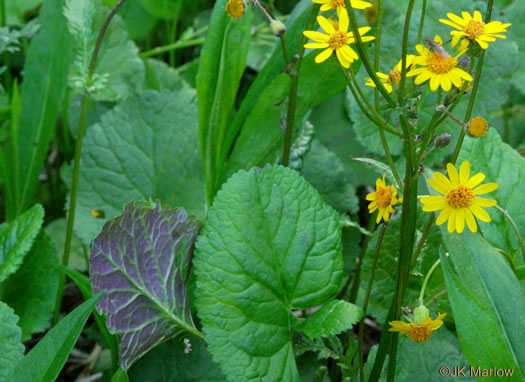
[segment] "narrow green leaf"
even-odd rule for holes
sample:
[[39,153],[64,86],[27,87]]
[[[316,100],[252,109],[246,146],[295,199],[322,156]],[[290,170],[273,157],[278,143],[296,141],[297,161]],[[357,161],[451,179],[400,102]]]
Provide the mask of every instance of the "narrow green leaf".
[[362,318],[363,312],[361,308],[348,302],[340,300],[333,300],[314,313],[299,324],[296,328],[306,334],[309,338],[314,339],[331,335],[335,335],[349,329]]
[[306,309],[325,303],[338,292],[342,275],[341,230],[337,213],[325,204],[318,192],[295,171],[281,166],[268,166],[263,169],[255,168],[249,172],[241,171],[228,180],[216,197],[208,213],[208,218],[197,241],[194,262],[197,279],[197,298],[196,303],[211,354],[229,380],[275,380],[299,381],[293,352],[291,327],[296,319],[292,313],[292,309]]
[[35,240],[31,249],[25,257],[22,265],[19,270],[6,281],[2,299],[11,306],[20,318],[19,325],[22,330],[23,340],[27,340],[34,333],[45,331],[50,325],[60,273],[56,267],[58,263],[58,253],[50,238],[42,230]]
[[0,225],[0,283],[7,279],[8,276],[15,272],[19,268],[23,261],[24,257],[30,249],[40,229],[43,222],[44,210],[41,205],[35,205],[29,210],[11,222]]
[[204,46],[201,52],[199,70],[197,77],[197,85],[199,120],[199,139],[204,167],[208,201],[210,204],[215,192],[217,173],[222,167],[222,144],[232,117],[238,88],[245,68],[250,40],[251,12],[247,13],[237,20],[231,19],[225,10],[225,6],[228,0],[219,0],[215,4]]
[[14,368],[14,367],[23,357],[24,351],[24,347],[21,340],[21,329],[17,326],[18,318],[13,311],[6,303],[0,301],[0,382],[8,382],[7,378]]
[[40,12],[40,30],[30,42],[24,69],[24,80],[21,87],[22,107],[22,113],[20,119],[18,142],[20,181],[18,200],[18,212],[24,211],[31,203],[37,187],[38,179],[44,159],[47,153],[49,143],[54,133],[57,116],[61,106],[66,84],[68,69],[72,59],[72,47],[71,38],[67,28],[67,23],[63,14],[64,0],[49,0],[44,2]]
[[26,382],[45,382],[54,381],[60,372],[84,327],[86,322],[102,294],[99,294],[82,304],[64,318],[43,337],[37,344],[16,366],[10,377],[9,381]]
[[479,233],[463,232],[462,234],[448,233],[446,228],[441,228],[442,235],[450,256],[441,255],[447,289],[461,346],[471,365],[484,367],[510,368],[514,370],[513,380],[520,380],[524,377],[525,359],[525,346],[523,340],[525,329],[525,320],[520,318],[525,309],[525,295],[512,271],[506,261]]
[[128,376],[124,370],[120,368],[114,373],[114,374],[111,379],[111,382],[129,382],[129,380]]

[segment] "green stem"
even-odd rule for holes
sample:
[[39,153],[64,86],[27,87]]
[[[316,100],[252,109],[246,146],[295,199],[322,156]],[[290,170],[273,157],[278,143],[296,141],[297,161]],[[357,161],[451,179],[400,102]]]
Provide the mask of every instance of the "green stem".
[[416,45],[420,44],[422,38],[422,34],[425,20],[425,16],[426,10],[427,0],[423,0],[419,27],[418,34],[417,38]]
[[356,47],[367,72],[374,83],[376,87],[381,93],[386,100],[391,106],[395,106],[396,104],[394,100],[390,95],[382,83],[377,76],[371,65],[359,32],[353,8],[351,6],[350,0],[344,0],[350,24],[355,41]]
[[[89,94],[85,91],[83,97],[77,140],[75,147],[72,182],[69,208],[67,222],[67,228],[62,263],[63,266],[67,267],[69,262],[74,220],[75,216],[76,205],[79,177],[79,170],[80,158],[82,146],[82,142],[86,127],[87,111],[89,100]],[[88,72],[87,83],[91,82],[95,68],[96,60],[106,31],[112,19],[126,0],[120,0],[113,8],[108,15],[102,27],[99,32],[94,51],[93,52]],[[57,293],[53,321],[55,325],[58,321],[62,299],[65,281],[65,273],[61,273]]]
[[525,261],[525,245],[524,243],[518,227],[510,215],[508,211],[504,209],[497,205],[495,205],[495,208],[499,211],[508,219],[514,230],[517,236],[520,246],[523,257]]
[[151,50],[142,53],[138,56],[143,59],[148,58],[153,56],[157,56],[166,52],[170,52],[175,50],[184,48],[203,44],[205,40],[204,38],[197,38],[199,39],[187,40],[182,40],[175,42],[175,43],[160,47],[157,47]]
[[402,43],[402,56],[401,73],[401,77],[399,86],[398,99],[399,105],[403,108],[404,106],[406,90],[406,81],[407,69],[406,65],[408,48],[408,38],[410,22],[414,4],[415,0],[410,0],[407,10],[404,25],[404,29]]
[[359,357],[360,377],[361,382],[365,381],[364,369],[363,350],[364,324],[365,319],[367,312],[370,297],[377,264],[378,257],[383,239],[385,233],[388,226],[388,222],[385,222],[380,232],[376,246],[372,266],[370,272],[365,298],[363,306],[363,317],[360,322],[359,328],[358,341],[358,353]]
[[414,266],[418,256],[422,249],[427,239],[431,229],[434,218],[434,213],[431,213],[429,218],[425,226],[425,228],[413,254],[411,262],[411,268],[415,267]]
[[[469,101],[468,107],[464,119],[464,123],[468,123],[471,117],[481,77],[484,61],[485,54],[485,50],[483,50],[478,60],[477,68],[472,91]],[[466,133],[464,129],[461,132],[451,163],[455,164],[459,155]],[[485,24],[490,23],[493,5],[494,0],[488,0],[486,15],[485,20]]]
[[[292,69],[290,67],[290,87],[288,101],[288,105],[285,130],[283,137],[283,144],[281,164],[287,167],[289,163],[290,153],[292,142],[293,131],[295,122],[295,114],[297,97],[298,81],[300,70],[305,49],[304,46],[307,40],[307,38],[303,35],[299,49],[298,56],[299,58]],[[309,30],[313,27],[315,20],[320,8],[320,5],[314,5],[306,29]],[[285,61],[288,63],[286,46],[284,42],[284,39],[281,35],[281,44]]]
[[[383,0],[378,0],[377,5],[377,10],[378,14],[377,23],[376,37],[375,44],[374,67],[374,72],[379,72],[379,66],[380,50],[382,35],[382,26],[384,13]],[[379,101],[379,91],[375,86],[374,91],[374,95],[375,107],[378,112],[380,108]]]
[[[371,239],[371,236],[366,236],[363,242],[358,258],[357,266],[354,272],[354,277],[352,281],[352,284],[348,301],[352,303],[356,302],[360,281],[361,266],[367,250],[369,243]],[[370,219],[367,229],[371,232],[375,229],[376,225],[375,219]],[[346,294],[346,289],[341,297],[342,299]]]
[[420,292],[419,299],[419,304],[422,305],[423,305],[424,299],[424,293],[429,280],[434,271],[440,263],[440,259],[438,259],[432,266],[428,272],[425,278]]

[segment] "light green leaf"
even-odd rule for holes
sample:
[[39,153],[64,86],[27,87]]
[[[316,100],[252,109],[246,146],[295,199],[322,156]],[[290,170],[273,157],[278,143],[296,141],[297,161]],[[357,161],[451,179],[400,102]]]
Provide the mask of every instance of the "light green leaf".
[[0,301],[0,382],[8,382],[7,378],[18,361],[23,358],[24,351],[24,347],[21,341],[21,329],[17,326],[18,318],[10,307],[4,303]]
[[131,382],[141,382],[146,381],[153,375],[157,376],[156,382],[177,382],[181,381],[190,382],[197,382],[204,381],[208,382],[225,380],[218,367],[213,361],[204,341],[190,339],[186,345],[183,341],[171,340],[167,341],[161,344],[150,351],[133,365],[128,372],[129,378]]
[[17,217],[14,221],[0,225],[0,283],[7,279],[8,276],[15,272],[21,265],[25,255],[30,249],[40,229],[43,222],[44,210],[41,205],[37,204],[23,214]]
[[441,255],[442,267],[444,272],[448,295],[451,305],[461,346],[471,365],[486,368],[494,367],[501,368],[509,368],[514,370],[514,380],[522,380],[524,375],[525,357],[522,334],[525,330],[525,321],[519,317],[525,309],[525,296],[518,281],[503,257],[479,234],[466,231],[461,234],[451,234],[443,227],[441,232],[450,256]]
[[182,77],[177,70],[171,67],[162,61],[150,58],[144,61],[145,69],[145,73],[144,90],[155,90],[160,91],[164,89],[171,90],[169,91],[183,90],[193,97],[196,96],[195,90],[190,87]]
[[326,302],[337,293],[342,278],[341,231],[338,214],[322,201],[321,197],[295,170],[268,166],[263,169],[254,168],[249,172],[242,171],[230,178],[217,195],[209,211],[207,220],[197,241],[194,262],[197,279],[197,306],[211,354],[229,380],[276,380],[299,381],[293,353],[291,326],[296,319],[291,310],[310,308]]
[[[198,146],[196,106],[186,93],[164,91],[159,93],[148,91],[141,95],[134,95],[103,116],[101,122],[89,128],[85,136],[80,167],[80,179],[75,230],[84,243],[89,243],[102,228],[105,221],[120,214],[123,205],[132,200],[158,199],[162,202],[183,207],[191,214],[202,216],[204,205],[204,197],[201,165]],[[105,219],[95,218],[90,212],[95,209],[104,211]]]
[[493,20],[498,20],[504,23],[512,23],[512,26],[508,28],[507,38],[512,41],[514,41],[518,44],[519,50],[519,65],[517,69],[513,71],[511,80],[513,85],[523,94],[525,94],[525,27],[522,21],[525,16],[525,7],[523,2],[519,1],[515,1],[506,9],[503,17],[493,17]]
[[251,12],[247,12],[243,17],[237,20],[231,19],[225,10],[226,0],[219,0],[215,4],[205,41],[200,58],[199,71],[197,77],[197,85],[199,120],[199,138],[202,158],[205,171],[205,179],[207,191],[207,200],[210,204],[216,191],[218,176],[223,167],[224,157],[222,153],[224,137],[229,133],[238,88],[246,66],[246,62],[250,40]]
[[[88,257],[88,248],[83,246],[79,238],[73,233],[70,251],[70,256],[68,266],[72,269],[82,272],[87,271]],[[51,239],[54,245],[57,249],[57,253],[62,254],[64,253],[64,249],[66,233],[66,218],[60,218],[53,221],[44,227],[44,230]]]
[[112,377],[111,382],[129,382],[129,380],[128,376],[125,371],[120,368],[114,373],[114,374]]
[[382,162],[369,158],[351,158],[354,160],[360,162],[369,164],[375,167],[378,173],[381,174],[385,174],[388,180],[395,186],[396,190],[401,191],[402,191],[394,176],[392,171],[389,166]]
[[361,319],[363,315],[362,309],[358,306],[342,300],[333,300],[314,313],[295,328],[303,332],[311,339],[339,334],[343,331],[349,329]]
[[[481,172],[487,176],[485,182],[495,182],[500,186],[496,191],[480,196],[496,199],[499,206],[508,211],[520,230],[523,239],[525,240],[525,204],[521,202],[523,191],[525,187],[525,159],[518,154],[513,148],[502,142],[501,138],[497,131],[491,128],[484,137],[477,139],[466,137],[458,160],[459,165],[464,159],[470,162],[472,175]],[[493,220],[489,223],[479,222],[485,238],[495,246],[523,260],[516,234],[509,222],[502,213],[493,208],[488,208],[487,211]]]
[[27,340],[34,333],[45,331],[49,326],[55,304],[60,272],[56,267],[58,263],[58,252],[48,236],[42,231],[37,237],[30,251],[26,256],[20,269],[7,280],[4,290],[3,300],[11,306],[20,318],[18,325],[22,329],[23,340]]
[[182,4],[182,0],[140,0],[140,2],[145,9],[153,15],[158,18],[166,19],[168,20],[173,18],[178,15]]
[[40,30],[31,41],[27,54],[24,69],[24,80],[21,87],[22,107],[22,112],[19,123],[18,137],[19,171],[20,176],[18,189],[19,193],[17,207],[18,212],[23,212],[32,202],[38,183],[38,179],[44,159],[47,154],[49,142],[54,134],[57,116],[62,104],[63,95],[66,88],[66,79],[72,56],[72,45],[70,35],[67,29],[67,23],[63,13],[64,0],[49,0],[44,3],[40,11]]
[[[106,7],[99,7],[95,15],[89,14],[93,19],[91,25],[91,34],[87,42],[76,40],[77,54],[70,77],[70,85],[81,94],[86,87],[92,98],[99,101],[117,101],[127,98],[133,90],[142,88],[144,77],[144,65],[138,54],[138,49],[133,41],[129,39],[123,20],[118,14],[114,16],[107,30],[98,55],[92,81],[88,83],[87,76],[92,53],[98,33],[106,19],[110,10]],[[74,7],[78,1],[82,2],[85,0],[71,0]]]
[[342,163],[337,156],[316,139],[314,139],[310,150],[304,159],[304,164],[301,173],[307,181],[315,187],[323,197],[328,204],[338,211],[345,213],[350,211],[353,213],[358,210],[358,199],[356,195],[356,191],[350,182],[349,176]]
[[85,302],[64,318],[45,335],[37,344],[16,366],[10,377],[9,381],[26,382],[43,382],[54,381],[60,372],[76,342],[85,324],[101,295],[98,295]]
[[42,0],[5,0],[6,12],[6,20],[8,25],[19,25],[24,24],[27,18],[26,14],[31,12],[38,8],[42,4]]

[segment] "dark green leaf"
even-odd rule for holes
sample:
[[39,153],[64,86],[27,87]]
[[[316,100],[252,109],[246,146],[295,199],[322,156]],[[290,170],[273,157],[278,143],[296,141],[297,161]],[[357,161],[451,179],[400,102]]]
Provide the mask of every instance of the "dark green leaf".
[[22,333],[19,327],[17,326],[18,318],[10,307],[4,303],[0,301],[0,381],[4,382],[8,382],[7,378],[8,376],[14,368],[18,361],[23,358],[24,351],[24,347],[21,341],[21,337]]
[[98,295],[85,302],[65,317],[44,336],[37,344],[16,366],[10,377],[9,381],[26,382],[45,382],[54,381],[60,372],[76,342],[85,324],[101,295]]

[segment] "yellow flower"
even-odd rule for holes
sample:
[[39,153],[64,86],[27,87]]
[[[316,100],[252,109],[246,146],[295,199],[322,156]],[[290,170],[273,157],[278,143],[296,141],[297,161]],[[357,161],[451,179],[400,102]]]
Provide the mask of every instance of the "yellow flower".
[[442,314],[438,314],[438,316],[434,321],[430,317],[426,317],[421,323],[406,323],[402,321],[393,321],[388,323],[392,326],[388,331],[395,332],[399,332],[403,335],[407,335],[413,340],[417,342],[426,342],[431,337],[432,332],[440,328],[443,324],[442,320],[446,315],[446,313]]
[[[348,32],[349,21],[347,13],[343,8],[339,8],[337,12],[339,17],[339,22],[338,29],[335,29],[330,21],[321,16],[316,19],[325,33],[314,31],[307,31],[303,32],[305,36],[317,42],[311,43],[305,44],[305,48],[324,49],[321,53],[316,56],[315,63],[321,63],[328,59],[335,50],[338,59],[343,67],[348,68],[353,61],[358,59],[358,54],[348,45],[355,42],[355,40],[352,32]],[[363,36],[372,28],[368,27],[359,28],[359,32],[362,37],[363,42],[373,41],[376,38],[372,36]]]
[[464,46],[468,46],[472,42],[477,42],[482,49],[486,49],[488,46],[488,42],[492,42],[496,40],[496,37],[505,39],[507,37],[501,34],[507,32],[506,28],[512,25],[510,23],[504,24],[498,21],[495,21],[484,24],[480,11],[475,11],[472,16],[467,12],[462,12],[463,19],[460,17],[451,13],[447,13],[447,17],[451,20],[441,19],[439,21],[452,27],[458,29],[458,31],[451,31],[452,39],[452,45],[454,48],[463,37],[466,42]]
[[[317,4],[322,4],[320,11],[327,11],[333,9],[333,10],[346,9],[344,0],[311,0]],[[372,4],[366,1],[358,0],[350,0],[350,3],[353,9],[365,9],[372,6]]]
[[467,130],[472,137],[477,138],[483,137],[486,133],[488,129],[488,122],[484,119],[480,117],[475,117],[469,122]]
[[[399,62],[388,75],[383,73],[377,72],[376,73],[380,80],[384,85],[389,94],[393,91],[392,81],[397,87],[401,79],[401,69],[402,61]],[[406,64],[407,68],[411,66],[415,57],[414,55],[407,55]],[[366,78],[366,86],[376,87],[375,83],[373,82],[371,78]]]
[[225,8],[228,14],[231,18],[236,19],[240,17],[244,14],[245,10],[245,6],[242,0],[229,0]]
[[368,207],[369,213],[373,213],[379,208],[379,212],[376,221],[378,225],[382,218],[385,222],[389,221],[390,214],[394,213],[393,205],[394,206],[399,203],[402,203],[403,199],[401,198],[397,198],[397,192],[394,185],[387,186],[385,182],[385,175],[382,180],[378,178],[376,181],[376,192],[370,193],[366,196],[366,200],[371,202]]
[[[457,67],[458,62],[457,58],[464,52],[462,52],[455,57],[450,57],[442,47],[441,52],[431,51],[423,45],[417,45],[416,49],[420,55],[414,59],[413,63],[424,67],[411,70],[407,75],[408,77],[417,76],[414,83],[418,85],[430,79],[430,87],[433,92],[440,87],[445,91],[450,91],[453,83],[457,88],[461,88],[463,84],[462,80],[473,81],[472,77],[468,73]],[[440,36],[436,36],[434,40],[440,45],[442,45]]]
[[485,178],[485,174],[479,173],[470,178],[470,165],[468,161],[464,161],[461,165],[459,175],[454,165],[450,163],[447,166],[448,178],[439,172],[433,172],[433,179],[429,179],[428,182],[434,189],[444,196],[427,196],[420,199],[423,204],[423,211],[429,212],[442,210],[436,221],[437,226],[448,220],[448,231],[451,233],[455,231],[463,233],[465,222],[472,233],[477,231],[477,225],[475,217],[485,222],[491,222],[489,214],[481,207],[491,207],[497,204],[496,200],[492,199],[477,197],[480,195],[494,191],[498,188],[498,184],[494,183],[487,183],[477,187]]

